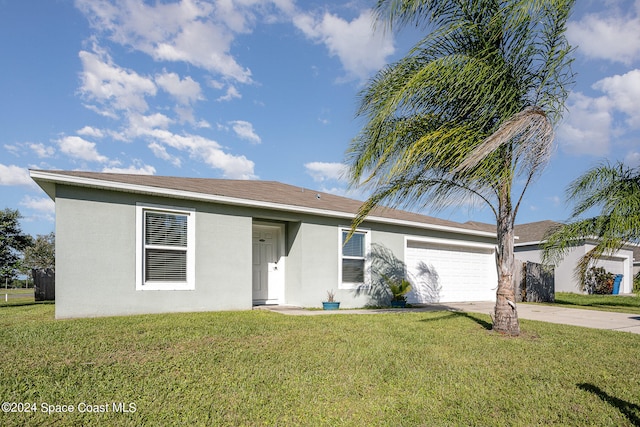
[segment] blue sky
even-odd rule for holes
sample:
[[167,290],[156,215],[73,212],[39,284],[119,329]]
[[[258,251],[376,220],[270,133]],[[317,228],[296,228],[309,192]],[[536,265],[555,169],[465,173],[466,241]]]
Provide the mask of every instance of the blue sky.
[[[404,56],[421,34],[407,30],[398,34],[372,31],[370,9],[375,1],[215,0],[138,1],[127,0],[0,0],[0,192],[1,206],[20,209],[23,230],[34,235],[54,231],[54,204],[29,178],[28,169],[84,170],[196,177],[273,180],[359,198],[363,195],[348,191],[341,175],[345,149],[363,123],[354,118],[358,93],[371,75],[386,64]],[[566,34],[576,49],[573,68],[578,78],[567,102],[568,110],[556,133],[556,147],[547,169],[529,190],[518,215],[518,224],[547,219],[566,220],[571,208],[564,204],[564,191],[569,182],[602,160],[622,161],[631,166],[640,166],[640,0],[578,0]],[[459,207],[443,212],[424,212],[457,221],[493,221],[488,211]]]

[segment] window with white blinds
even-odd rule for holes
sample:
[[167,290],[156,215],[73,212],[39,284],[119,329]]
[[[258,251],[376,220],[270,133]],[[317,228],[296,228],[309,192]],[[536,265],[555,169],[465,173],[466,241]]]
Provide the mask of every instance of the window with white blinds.
[[187,220],[189,216],[146,211],[145,216],[145,282],[151,281],[172,282],[187,282]]
[[137,289],[167,290],[194,289],[193,275],[194,219],[195,213],[191,211],[180,211],[148,206],[138,206],[138,222],[140,227],[138,236],[142,236],[142,242],[138,246],[142,253],[138,255],[140,273],[137,282]]
[[340,288],[347,289],[357,287],[366,283],[368,278],[367,263],[366,257],[369,251],[369,233],[365,231],[357,231],[352,234],[351,238],[347,240],[349,229],[340,229],[340,260],[339,271],[340,275],[339,282]]

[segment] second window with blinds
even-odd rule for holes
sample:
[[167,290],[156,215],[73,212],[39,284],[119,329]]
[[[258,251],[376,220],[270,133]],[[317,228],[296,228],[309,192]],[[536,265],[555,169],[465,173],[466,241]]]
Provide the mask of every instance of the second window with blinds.
[[339,276],[339,287],[343,289],[352,289],[364,285],[369,282],[368,278],[367,255],[369,252],[369,231],[358,230],[353,233],[351,237],[347,240],[349,232],[349,228],[340,228],[340,245]]

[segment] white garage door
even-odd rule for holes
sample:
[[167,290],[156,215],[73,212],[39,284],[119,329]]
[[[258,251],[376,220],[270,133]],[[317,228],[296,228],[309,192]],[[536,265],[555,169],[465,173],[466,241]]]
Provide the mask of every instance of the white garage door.
[[494,301],[496,297],[497,276],[494,251],[493,247],[473,247],[439,243],[408,240],[405,256],[405,261],[413,289],[408,296],[408,302],[413,303],[448,302],[481,301]]

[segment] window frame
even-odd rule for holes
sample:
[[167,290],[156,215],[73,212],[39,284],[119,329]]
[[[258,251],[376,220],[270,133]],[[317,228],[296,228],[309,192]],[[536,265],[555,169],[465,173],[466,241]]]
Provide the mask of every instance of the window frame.
[[[174,207],[150,204],[146,203],[136,203],[136,290],[195,290],[195,219],[196,213],[195,209],[179,207]],[[171,249],[168,247],[160,247],[156,245],[147,245],[145,239],[145,218],[147,212],[152,212],[180,216],[186,216],[187,222],[186,269],[186,281],[147,281],[145,276],[146,268],[146,259],[145,255],[147,249],[156,249],[160,248],[179,251],[181,249]]]
[[[362,257],[346,256],[343,255],[343,234],[350,231],[351,227],[338,227],[338,289],[359,289],[363,287],[369,286],[371,273],[370,270],[370,262],[371,230],[365,229],[356,229],[354,233],[364,235],[364,253]],[[343,281],[343,259],[355,259],[364,261],[364,282],[347,282]]]

